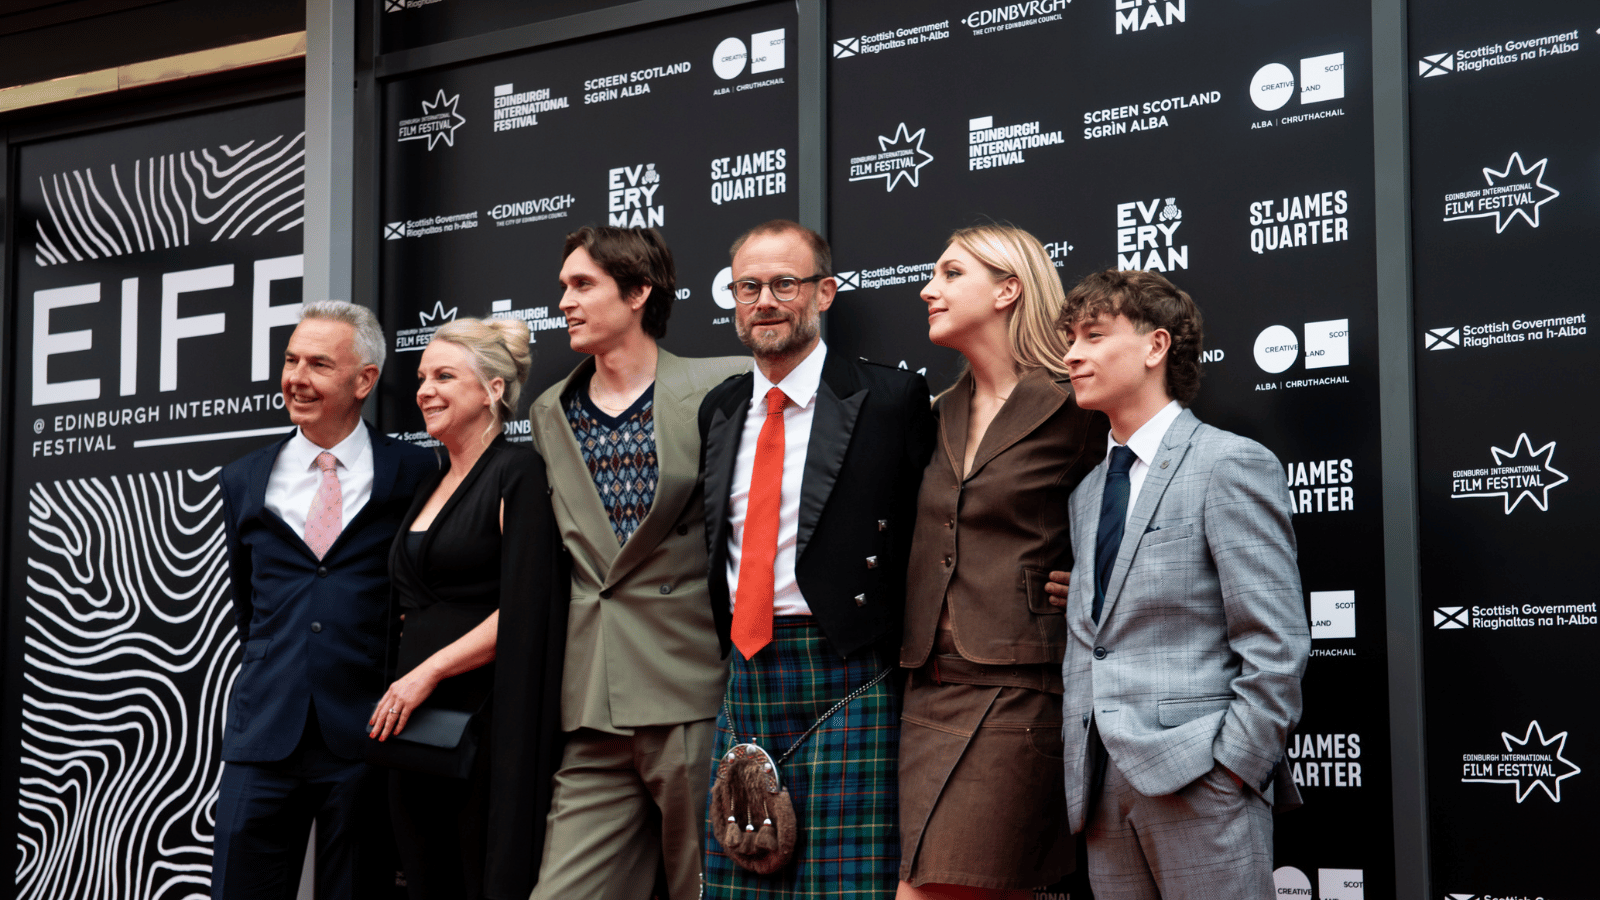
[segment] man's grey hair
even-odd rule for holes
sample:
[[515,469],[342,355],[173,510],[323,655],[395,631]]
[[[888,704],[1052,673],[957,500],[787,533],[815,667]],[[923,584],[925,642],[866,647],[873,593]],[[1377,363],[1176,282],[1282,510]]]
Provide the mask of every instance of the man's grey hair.
[[342,322],[351,326],[354,331],[354,347],[363,364],[376,365],[381,372],[386,357],[386,341],[381,327],[372,311],[366,307],[344,301],[334,300],[304,302],[301,311],[300,320],[318,319]]

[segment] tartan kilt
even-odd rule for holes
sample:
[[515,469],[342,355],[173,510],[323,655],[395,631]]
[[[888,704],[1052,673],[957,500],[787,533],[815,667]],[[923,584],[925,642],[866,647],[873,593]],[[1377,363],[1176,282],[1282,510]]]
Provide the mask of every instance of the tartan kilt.
[[[897,889],[900,852],[898,821],[898,755],[902,675],[895,672],[841,709],[819,727],[778,770],[796,811],[798,835],[794,861],[766,877],[743,869],[724,854],[707,818],[704,897],[749,900],[820,898],[891,900]],[[810,617],[780,617],[775,620],[774,640],[750,661],[733,651],[724,709],[719,715],[711,767],[713,779],[720,760],[734,743],[727,720],[730,709],[740,742],[757,742],[776,760],[829,708],[896,662],[888,652],[872,648],[842,661]]]

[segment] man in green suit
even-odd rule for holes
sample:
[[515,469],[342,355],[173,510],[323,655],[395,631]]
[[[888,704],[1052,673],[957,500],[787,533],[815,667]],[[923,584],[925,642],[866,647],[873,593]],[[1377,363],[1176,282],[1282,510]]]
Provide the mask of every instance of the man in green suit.
[[560,279],[571,347],[591,357],[537,399],[530,410],[532,442],[547,462],[558,524],[572,564],[572,591],[561,701],[562,726],[567,739],[556,781],[535,900],[648,897],[658,865],[663,863],[672,899],[689,900],[699,893],[709,759],[726,673],[709,601],[697,410],[708,389],[751,366],[748,358],[682,359],[659,348],[676,290],[671,254],[656,229],[585,227],[567,237]]

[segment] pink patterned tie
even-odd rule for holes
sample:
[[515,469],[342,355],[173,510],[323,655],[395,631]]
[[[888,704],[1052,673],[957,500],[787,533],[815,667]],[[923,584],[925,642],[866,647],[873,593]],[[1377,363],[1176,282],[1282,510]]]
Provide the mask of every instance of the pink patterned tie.
[[305,541],[318,559],[322,559],[337,539],[342,529],[342,498],[340,485],[336,473],[337,459],[329,452],[323,451],[315,458],[314,463],[321,472],[321,482],[311,504],[306,522]]

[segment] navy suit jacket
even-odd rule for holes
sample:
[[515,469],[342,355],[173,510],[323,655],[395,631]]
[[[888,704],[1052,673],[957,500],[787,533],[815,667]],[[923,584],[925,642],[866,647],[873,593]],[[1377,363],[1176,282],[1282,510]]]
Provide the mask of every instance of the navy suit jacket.
[[221,480],[234,609],[244,655],[232,691],[222,745],[223,760],[230,762],[271,762],[285,759],[298,745],[313,703],[326,745],[341,758],[358,759],[363,756],[367,719],[386,685],[385,654],[390,607],[389,548],[421,480],[439,467],[433,453],[382,434],[369,428],[375,477],[371,496],[320,562],[301,537],[263,504],[272,467],[287,438],[256,451],[223,468]]

